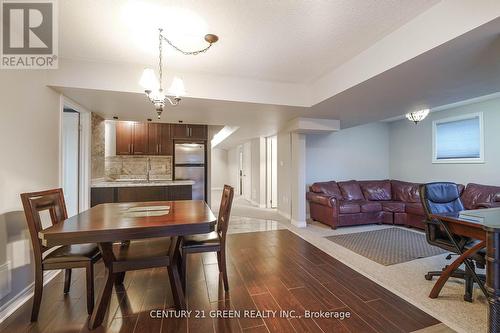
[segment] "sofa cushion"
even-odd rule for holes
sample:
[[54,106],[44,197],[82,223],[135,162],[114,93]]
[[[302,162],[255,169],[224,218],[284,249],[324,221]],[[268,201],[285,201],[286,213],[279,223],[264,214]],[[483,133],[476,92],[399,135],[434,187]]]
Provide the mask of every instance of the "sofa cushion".
[[359,213],[361,212],[361,208],[359,202],[354,201],[350,201],[342,200],[339,204],[339,210],[340,214],[350,214]]
[[420,203],[419,186],[421,184],[415,183],[405,182],[396,180],[391,180],[392,193],[392,197],[394,201],[400,201],[414,203]]
[[475,209],[477,204],[492,202],[497,201],[500,196],[500,187],[494,186],[484,185],[472,183],[469,183],[462,194],[461,198],[464,205],[466,209]]
[[338,199],[342,199],[342,195],[340,190],[336,182],[334,181],[329,181],[327,182],[317,182],[311,185],[310,190],[311,188],[311,192],[319,193],[323,193],[334,197]]
[[391,200],[391,184],[389,180],[382,180],[380,181],[359,181],[360,186],[366,200],[377,201],[386,201]]
[[360,202],[361,212],[377,212],[382,211],[382,205],[380,202],[370,201]]
[[417,215],[425,216],[424,208],[423,207],[421,203],[406,203],[405,206],[406,213]]
[[382,208],[384,211],[396,213],[404,213],[405,211],[405,203],[400,201],[385,201],[380,204],[382,204]]
[[350,180],[352,181],[338,182],[338,185],[341,191],[344,200],[363,200],[365,199],[361,190],[361,188],[358,182],[354,180]]

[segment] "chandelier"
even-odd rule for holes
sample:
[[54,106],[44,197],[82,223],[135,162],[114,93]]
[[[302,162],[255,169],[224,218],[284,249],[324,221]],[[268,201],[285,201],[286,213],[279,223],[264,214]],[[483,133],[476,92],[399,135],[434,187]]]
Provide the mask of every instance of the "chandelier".
[[416,124],[417,124],[421,121],[426,118],[429,113],[430,110],[428,109],[424,109],[422,110],[411,112],[406,114],[406,118],[411,121],[412,121]]
[[177,106],[181,100],[181,96],[185,94],[184,85],[183,80],[175,76],[169,91],[174,96],[168,96],[164,90],[162,85],[163,81],[163,40],[174,49],[184,55],[197,55],[206,52],[212,45],[218,41],[218,36],[213,34],[207,34],[204,38],[208,44],[205,48],[195,51],[185,51],[176,46],[167,38],[163,34],[163,29],[159,28],[159,54],[158,65],[159,79],[157,79],[154,70],[150,68],[146,68],[143,73],[139,83],[145,90],[146,95],[154,106],[159,120],[165,107],[167,100],[171,106]]

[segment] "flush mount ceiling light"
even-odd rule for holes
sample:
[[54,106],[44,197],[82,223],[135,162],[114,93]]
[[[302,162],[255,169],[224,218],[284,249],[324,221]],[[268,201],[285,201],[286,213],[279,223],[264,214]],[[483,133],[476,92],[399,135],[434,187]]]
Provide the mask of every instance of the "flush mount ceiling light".
[[194,51],[184,51],[172,43],[163,33],[163,29],[159,28],[159,61],[158,65],[159,77],[157,80],[154,70],[150,68],[146,68],[143,73],[139,83],[145,90],[145,92],[151,102],[155,107],[159,120],[165,107],[167,101],[173,106],[179,105],[182,97],[185,93],[183,80],[175,76],[169,91],[172,97],[167,96],[162,87],[163,75],[163,40],[174,49],[184,55],[196,55],[208,51],[214,43],[218,42],[218,36],[211,34],[207,34],[204,39],[209,44],[205,48]]
[[422,110],[411,112],[406,114],[406,118],[411,121],[412,121],[416,124],[417,124],[421,121],[426,118],[430,111],[429,109],[422,109]]

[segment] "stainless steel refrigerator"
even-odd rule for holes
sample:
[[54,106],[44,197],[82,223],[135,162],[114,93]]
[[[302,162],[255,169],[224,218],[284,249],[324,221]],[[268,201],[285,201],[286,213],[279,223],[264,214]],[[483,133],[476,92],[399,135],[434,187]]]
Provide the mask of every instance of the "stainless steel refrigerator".
[[192,187],[192,200],[205,200],[205,144],[195,143],[176,143],[174,152],[175,164],[175,180],[191,180],[195,182]]

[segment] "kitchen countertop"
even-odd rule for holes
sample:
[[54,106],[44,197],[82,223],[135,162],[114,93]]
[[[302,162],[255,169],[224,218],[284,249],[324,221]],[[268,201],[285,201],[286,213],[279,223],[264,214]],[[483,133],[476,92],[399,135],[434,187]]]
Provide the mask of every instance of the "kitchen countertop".
[[189,185],[193,185],[195,182],[191,180],[177,180],[173,181],[169,180],[151,180],[149,183],[145,180],[131,180],[127,181],[122,180],[118,181],[99,181],[92,183],[91,188],[118,187],[134,187],[157,186],[174,186]]

